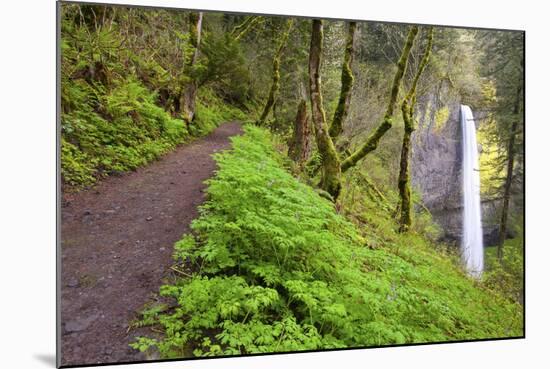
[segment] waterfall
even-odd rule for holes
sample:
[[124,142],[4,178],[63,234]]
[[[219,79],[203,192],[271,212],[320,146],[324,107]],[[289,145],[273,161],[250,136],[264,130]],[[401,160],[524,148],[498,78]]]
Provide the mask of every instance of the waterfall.
[[463,216],[462,259],[469,274],[475,277],[479,277],[483,270],[483,237],[481,221],[480,182],[478,151],[475,122],[474,121],[472,112],[469,106],[461,105],[460,113],[462,130],[463,172],[463,206],[464,204]]

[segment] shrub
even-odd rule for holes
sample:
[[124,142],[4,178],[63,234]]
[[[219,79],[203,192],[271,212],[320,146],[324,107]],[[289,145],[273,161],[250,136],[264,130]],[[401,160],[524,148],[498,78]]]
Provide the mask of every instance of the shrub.
[[243,121],[247,118],[242,111],[226,103],[211,90],[209,89],[201,89],[199,93],[196,106],[196,114],[193,123],[190,127],[190,133],[195,136],[201,136],[209,133],[221,123],[226,121],[235,120]]

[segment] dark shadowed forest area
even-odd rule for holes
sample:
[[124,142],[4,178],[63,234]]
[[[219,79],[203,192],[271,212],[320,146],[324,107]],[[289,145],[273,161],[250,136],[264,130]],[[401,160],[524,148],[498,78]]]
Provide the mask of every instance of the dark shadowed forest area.
[[353,21],[345,21],[62,3],[60,16],[62,233],[61,238],[61,364],[66,365],[123,362],[155,359],[234,355],[515,337],[524,336],[524,32]]

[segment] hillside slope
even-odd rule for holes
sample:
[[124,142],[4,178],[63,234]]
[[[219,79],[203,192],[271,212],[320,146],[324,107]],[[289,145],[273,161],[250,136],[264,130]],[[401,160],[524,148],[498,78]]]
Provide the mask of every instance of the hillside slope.
[[465,275],[454,259],[417,234],[399,235],[388,221],[367,213],[363,214],[364,222],[354,224],[336,211],[333,204],[319,196],[312,188],[294,178],[285,168],[286,158],[274,149],[272,137],[260,128],[247,127],[245,136],[233,138],[233,149],[216,156],[219,168],[216,176],[208,182],[208,200],[201,210],[201,216],[191,224],[193,232],[175,244],[176,269],[185,277],[161,288],[161,295],[174,302],[148,309],[139,325],[150,324],[162,329],[163,334],[156,337],[141,337],[132,346],[143,351],[158,350],[162,357],[225,355],[382,345],[523,336],[523,320],[521,307]]

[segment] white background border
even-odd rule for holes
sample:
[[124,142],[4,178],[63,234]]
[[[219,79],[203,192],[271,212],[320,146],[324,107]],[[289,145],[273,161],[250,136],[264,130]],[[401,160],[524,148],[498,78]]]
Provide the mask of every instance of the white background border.
[[[119,1],[110,2],[161,6],[359,19],[518,29],[526,30],[527,112],[527,292],[527,340],[517,340],[299,354],[132,365],[119,368],[237,368],[242,369],[297,368],[309,367],[328,368],[343,366],[355,368],[404,366],[408,368],[499,368],[540,367],[548,365],[547,352],[550,307],[548,303],[548,272],[549,248],[544,231],[548,226],[549,141],[548,90],[549,45],[548,12],[543,1],[465,0],[454,2],[419,0],[335,0],[323,2],[319,0],[287,0],[267,1],[241,0]],[[54,366],[55,344],[55,86],[55,2],[51,0],[12,0],[2,3],[0,14],[0,108],[0,243],[1,261],[0,335],[2,356],[0,366],[6,368],[37,368]]]

